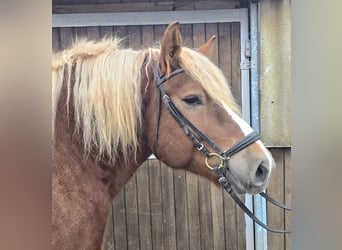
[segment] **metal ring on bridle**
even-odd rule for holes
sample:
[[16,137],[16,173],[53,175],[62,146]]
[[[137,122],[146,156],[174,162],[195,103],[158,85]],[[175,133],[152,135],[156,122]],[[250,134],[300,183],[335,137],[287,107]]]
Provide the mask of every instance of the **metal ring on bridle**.
[[212,166],[208,163],[208,159],[212,157],[216,157],[220,160],[220,164],[218,164],[218,168],[222,168],[223,167],[223,163],[224,159],[219,154],[215,153],[210,153],[208,157],[207,155],[205,158],[205,163],[207,167],[211,170],[213,170],[216,165]]

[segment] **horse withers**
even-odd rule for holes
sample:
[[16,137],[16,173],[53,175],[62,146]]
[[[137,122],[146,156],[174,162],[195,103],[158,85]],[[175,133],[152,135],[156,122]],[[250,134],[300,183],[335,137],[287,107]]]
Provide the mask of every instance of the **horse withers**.
[[52,68],[53,156],[52,175],[52,244],[54,249],[100,249],[103,242],[111,201],[139,167],[151,153],[172,168],[184,169],[205,177],[213,182],[218,183],[217,177],[212,168],[219,165],[226,172],[231,186],[237,193],[258,193],[265,189],[275,164],[270,153],[258,138],[241,147],[232,155],[226,156],[226,151],[251,134],[254,130],[239,116],[239,108],[235,102],[226,79],[220,69],[208,59],[212,49],[215,37],[197,49],[183,48],[179,22],[174,22],[167,27],[161,41],[160,49],[154,48],[137,51],[120,47],[120,38],[104,39],[98,42],[83,40],[78,41],[70,48],[53,55]]

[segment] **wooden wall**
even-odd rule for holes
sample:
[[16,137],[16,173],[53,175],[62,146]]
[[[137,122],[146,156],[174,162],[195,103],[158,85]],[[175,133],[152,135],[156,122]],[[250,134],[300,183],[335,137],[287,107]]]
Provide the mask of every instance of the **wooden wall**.
[[[246,249],[244,232],[245,228],[244,217],[241,210],[223,190],[205,179],[183,170],[173,170],[157,160],[148,160],[139,169],[113,202],[111,213],[108,224],[108,233],[106,241],[106,249],[206,249]],[[290,163],[291,153],[290,149],[271,149],[277,165],[276,169],[267,191],[273,198],[290,205],[291,197],[290,193],[291,173]],[[268,224],[275,228],[290,228],[290,214],[269,204],[268,209]],[[268,250],[280,250],[291,249],[291,243],[290,236],[268,233]]]

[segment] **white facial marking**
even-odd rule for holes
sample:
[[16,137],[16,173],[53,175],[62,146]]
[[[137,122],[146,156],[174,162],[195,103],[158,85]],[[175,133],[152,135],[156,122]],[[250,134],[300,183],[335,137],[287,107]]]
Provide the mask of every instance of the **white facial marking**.
[[[230,107],[226,106],[225,105],[225,109],[227,112],[232,118],[240,128],[244,135],[246,136],[252,132],[253,132],[253,130],[246,121],[239,117]],[[270,167],[270,172],[275,165],[274,163],[273,165],[273,160],[272,156],[261,141],[261,140],[256,141],[256,142],[262,150],[266,156],[268,162],[268,166]]]

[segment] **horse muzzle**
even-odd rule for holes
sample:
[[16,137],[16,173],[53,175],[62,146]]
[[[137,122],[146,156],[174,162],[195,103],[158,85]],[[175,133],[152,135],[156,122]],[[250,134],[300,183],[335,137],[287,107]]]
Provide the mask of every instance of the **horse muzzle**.
[[248,167],[244,168],[247,169],[244,171],[239,168],[239,173],[232,168],[228,162],[224,164],[222,171],[226,177],[231,186],[236,193],[243,194],[247,193],[250,194],[257,194],[265,190],[268,184],[271,174],[272,170],[275,165],[273,159],[270,163],[263,161],[259,163],[255,164],[255,166]]

